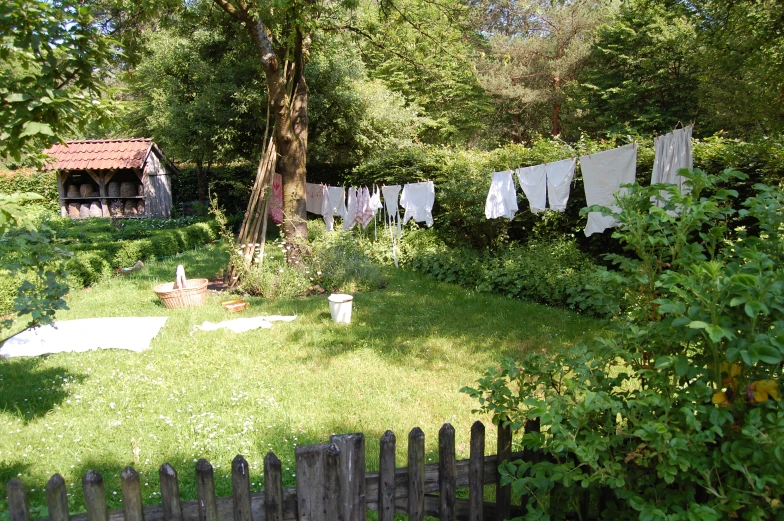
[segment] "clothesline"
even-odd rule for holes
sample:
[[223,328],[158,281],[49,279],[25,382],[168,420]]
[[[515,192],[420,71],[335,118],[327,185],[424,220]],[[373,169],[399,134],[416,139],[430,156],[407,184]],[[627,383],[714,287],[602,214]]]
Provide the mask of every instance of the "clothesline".
[[[493,173],[485,207],[485,214],[488,219],[502,217],[512,220],[518,209],[513,173],[517,175],[521,187],[529,202],[531,213],[543,212],[548,202],[551,210],[563,212],[566,208],[577,161],[576,157],[559,161]],[[636,177],[637,144],[633,143],[614,149],[581,156],[580,160],[587,205],[597,205],[609,207],[615,214],[621,210],[614,205],[616,193],[624,194],[621,185],[635,183]],[[691,141],[693,124],[665,135],[654,137],[655,157],[651,184],[662,183],[674,184],[683,191],[689,188],[684,185],[685,179],[676,173],[682,168],[692,169],[693,157]],[[597,212],[589,212],[585,231],[586,237],[616,225],[616,218]],[[665,204],[669,194],[664,190],[655,202],[661,207]]]

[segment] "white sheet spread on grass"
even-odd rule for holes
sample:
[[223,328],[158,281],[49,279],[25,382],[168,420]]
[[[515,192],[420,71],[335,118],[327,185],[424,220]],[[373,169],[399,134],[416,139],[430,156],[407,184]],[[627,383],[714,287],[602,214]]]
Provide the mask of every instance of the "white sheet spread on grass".
[[0,357],[34,356],[66,352],[83,352],[98,349],[121,349],[139,352],[149,348],[152,340],[166,323],[168,317],[114,317],[110,318],[96,318],[61,321],[56,322],[52,325],[26,330],[6,341],[0,349]]
[[195,325],[191,334],[197,330],[212,331],[223,328],[228,329],[237,333],[241,333],[260,328],[269,329],[272,327],[272,322],[277,321],[282,321],[289,322],[294,320],[297,316],[288,316],[273,315],[269,316],[260,316],[248,318],[243,318],[228,320],[217,323],[206,321],[200,325]]

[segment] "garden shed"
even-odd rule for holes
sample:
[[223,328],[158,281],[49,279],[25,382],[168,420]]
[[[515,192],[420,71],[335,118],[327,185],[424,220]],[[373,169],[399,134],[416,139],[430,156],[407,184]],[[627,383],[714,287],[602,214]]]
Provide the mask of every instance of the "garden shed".
[[180,173],[150,138],[132,139],[78,140],[54,145],[44,152],[54,158],[47,165],[47,169],[56,171],[58,193],[62,216],[74,218],[97,217],[149,217],[168,218],[172,214],[171,173]]

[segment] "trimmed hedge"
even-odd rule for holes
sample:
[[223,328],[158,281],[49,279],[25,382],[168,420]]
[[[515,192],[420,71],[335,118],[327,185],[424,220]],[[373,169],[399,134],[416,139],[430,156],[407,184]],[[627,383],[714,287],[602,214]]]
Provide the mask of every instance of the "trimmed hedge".
[[[217,238],[214,221],[196,223],[180,229],[162,230],[153,232],[150,238],[121,241],[108,241],[92,242],[88,240],[64,246],[75,255],[67,261],[68,283],[72,288],[89,286],[111,276],[114,269],[133,266],[139,260],[146,262],[159,258],[168,257],[213,241]],[[8,272],[0,272],[0,316],[12,313],[17,291],[23,279],[13,276]]]

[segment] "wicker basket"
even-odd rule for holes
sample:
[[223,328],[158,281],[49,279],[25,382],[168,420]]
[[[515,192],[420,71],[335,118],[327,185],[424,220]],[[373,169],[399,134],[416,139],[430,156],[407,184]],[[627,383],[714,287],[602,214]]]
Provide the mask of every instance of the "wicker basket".
[[186,281],[186,288],[182,289],[173,289],[174,282],[165,283],[154,287],[154,291],[166,308],[170,309],[201,306],[205,303],[207,293],[208,279],[203,278],[197,279],[190,279]]

